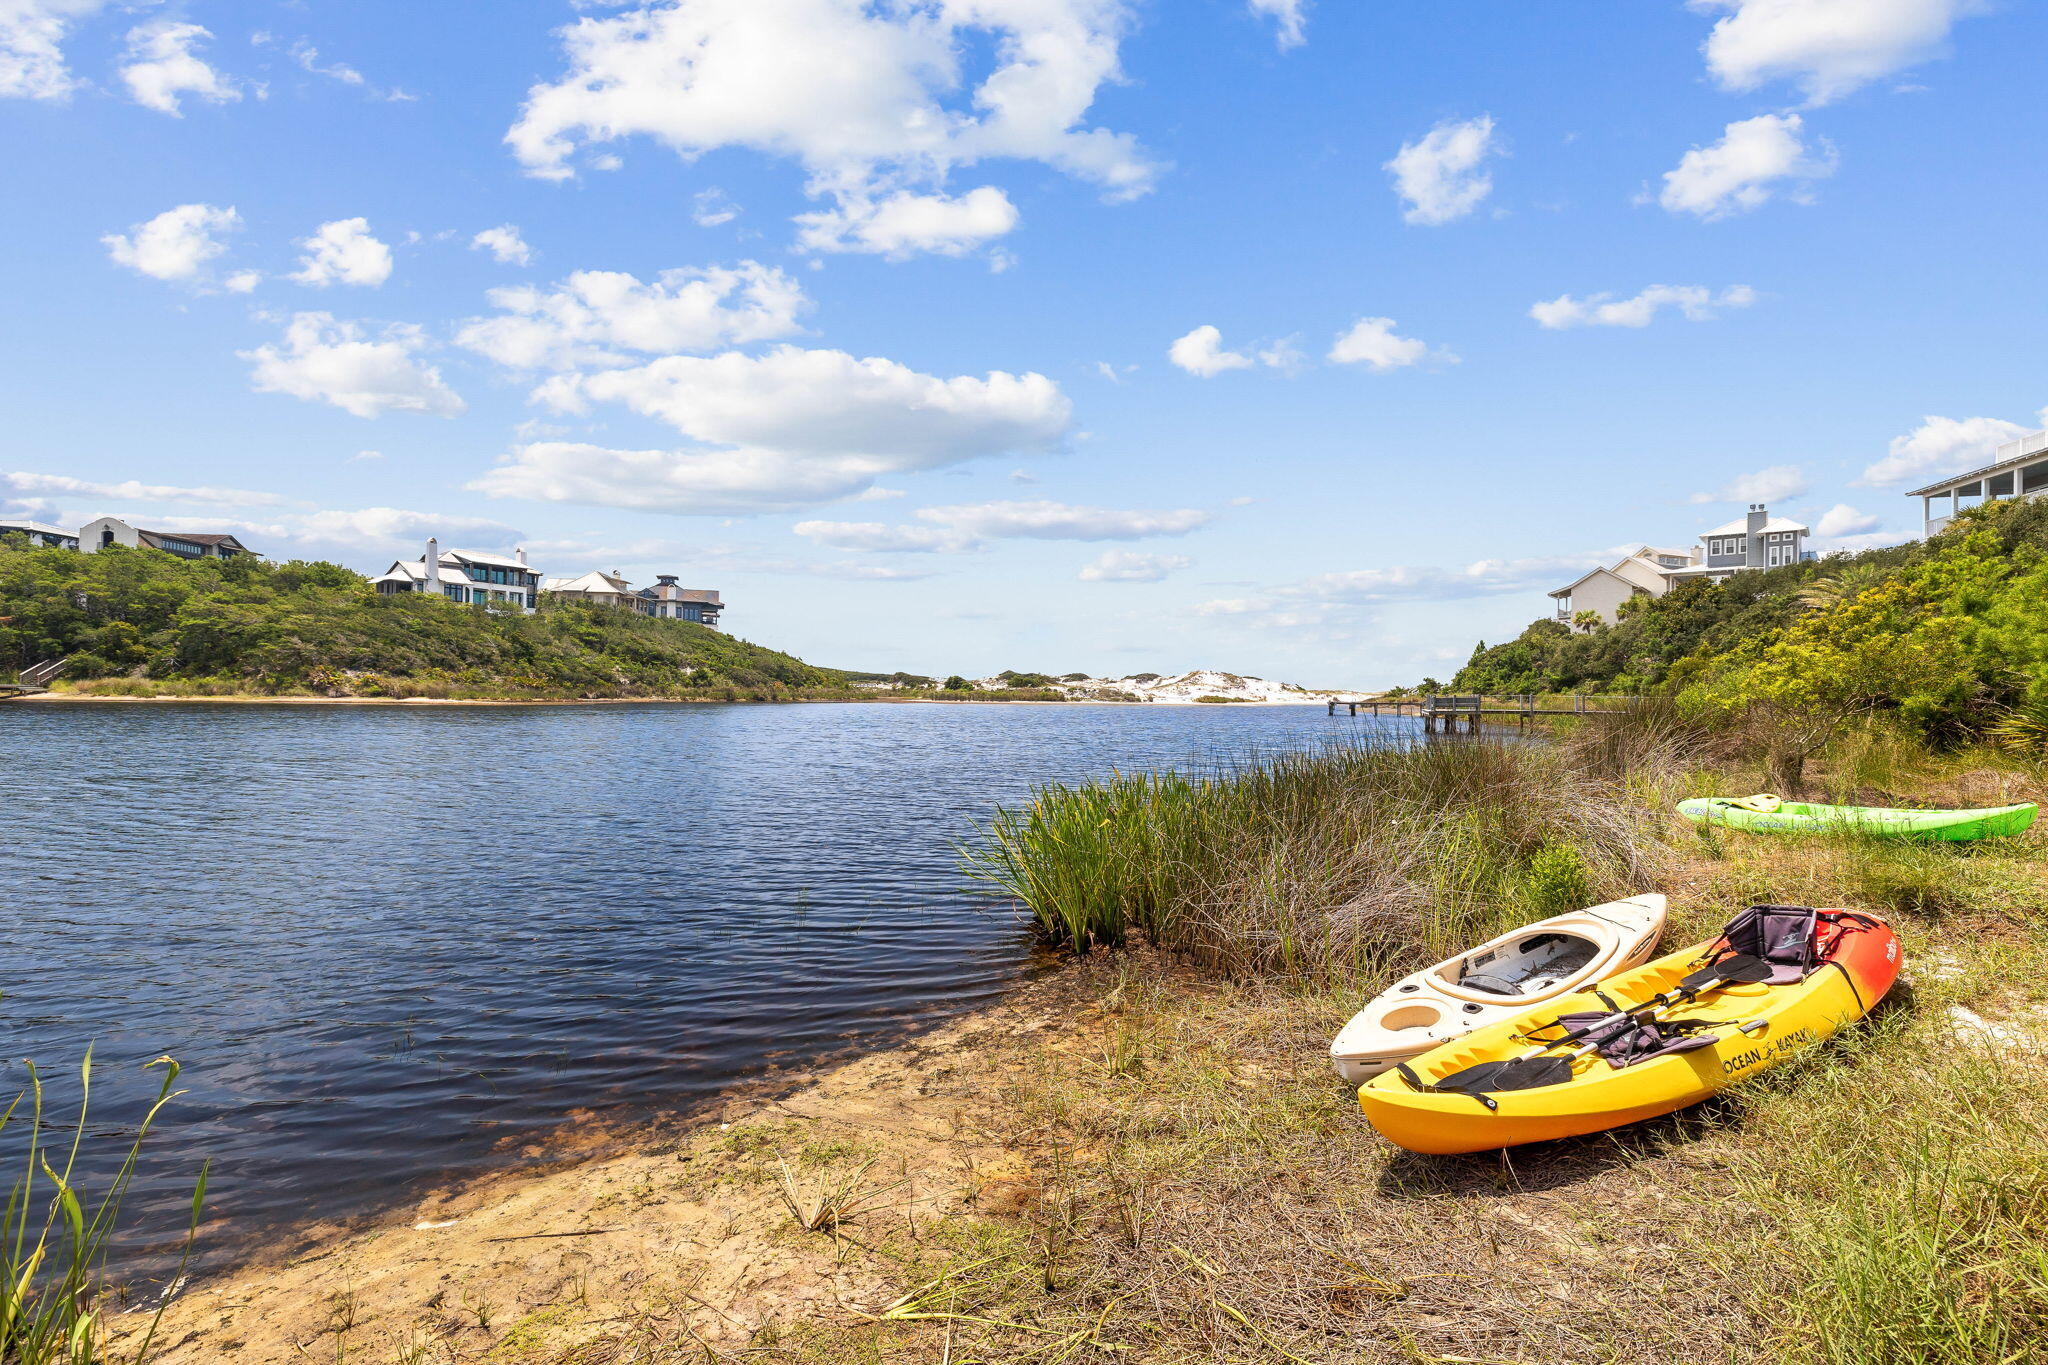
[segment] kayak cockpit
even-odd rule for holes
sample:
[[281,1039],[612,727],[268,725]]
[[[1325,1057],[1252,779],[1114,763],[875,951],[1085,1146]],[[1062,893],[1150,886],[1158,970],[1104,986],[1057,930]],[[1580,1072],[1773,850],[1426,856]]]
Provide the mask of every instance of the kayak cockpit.
[[1440,966],[1435,973],[1444,984],[1457,990],[1510,999],[1540,998],[1554,992],[1558,986],[1579,976],[1602,951],[1602,945],[1574,933],[1546,931],[1491,945]]

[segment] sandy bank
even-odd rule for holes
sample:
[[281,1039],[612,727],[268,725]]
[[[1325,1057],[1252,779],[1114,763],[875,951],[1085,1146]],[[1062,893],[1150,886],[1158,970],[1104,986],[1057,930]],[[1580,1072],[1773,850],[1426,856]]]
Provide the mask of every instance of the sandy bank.
[[[779,1099],[735,1098],[682,1137],[540,1175],[486,1181],[392,1211],[367,1228],[289,1251],[254,1254],[241,1268],[191,1285],[169,1308],[150,1359],[163,1365],[256,1364],[319,1358],[446,1365],[477,1360],[610,1361],[637,1344],[744,1346],[766,1327],[812,1321],[853,1324],[859,1307],[878,1308],[897,1292],[830,1235],[796,1228],[782,1190],[785,1162],[800,1203],[852,1181],[874,1205],[842,1231],[855,1245],[943,1219],[1017,1214],[1033,1196],[1023,1165],[993,1137],[999,1089],[1032,1047],[1087,1014],[1082,974],[1064,970],[1022,987],[1003,1003],[961,1018],[904,1045],[831,1068]],[[133,1312],[119,1322],[130,1343],[147,1315]]]

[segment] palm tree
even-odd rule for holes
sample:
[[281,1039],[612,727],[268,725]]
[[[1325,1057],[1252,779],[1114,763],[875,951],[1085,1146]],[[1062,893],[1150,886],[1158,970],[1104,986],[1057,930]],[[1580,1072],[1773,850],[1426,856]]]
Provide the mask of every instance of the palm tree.
[[1881,583],[1886,577],[1886,571],[1875,564],[1860,563],[1849,565],[1832,574],[1812,580],[1794,596],[1793,605],[1800,611],[1824,610],[1839,606]]
[[1582,632],[1590,632],[1604,624],[1604,618],[1596,611],[1587,609],[1575,612],[1572,617],[1572,623],[1574,628]]

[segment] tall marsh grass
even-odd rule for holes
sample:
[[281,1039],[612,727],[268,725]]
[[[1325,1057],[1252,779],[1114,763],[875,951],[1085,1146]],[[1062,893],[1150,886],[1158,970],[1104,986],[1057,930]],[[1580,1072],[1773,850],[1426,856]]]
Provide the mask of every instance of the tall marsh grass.
[[1046,939],[1082,950],[1138,936],[1227,972],[1281,972],[1322,980],[1343,979],[1422,952],[1442,956],[1516,923],[1588,900],[1640,890],[1658,844],[1637,808],[1615,799],[1614,779],[1589,773],[1569,746],[1481,739],[1387,748],[1336,747],[1282,756],[1202,775],[1174,773],[1119,775],[1086,784],[1048,786],[1025,808],[997,812],[967,856],[971,874],[1029,907]]
[[[23,1171],[10,1188],[0,1220],[0,1361],[8,1365],[98,1365],[107,1360],[102,1306],[106,1298],[105,1267],[122,1204],[132,1182],[143,1143],[165,1105],[176,1096],[177,1063],[166,1056],[149,1065],[163,1068],[159,1090],[133,1134],[123,1160],[96,1197],[82,1190],[76,1173],[89,1128],[93,1065],[89,1050],[80,1068],[80,1098],[68,1142],[50,1143],[44,1134],[62,1129],[46,1111],[43,1078],[30,1063],[28,1087],[0,1112],[0,1137],[21,1134]],[[123,1365],[141,1365],[148,1355],[155,1329],[188,1264],[206,1188],[206,1175],[202,1170],[191,1203],[191,1218],[177,1270],[135,1347],[122,1349]]]

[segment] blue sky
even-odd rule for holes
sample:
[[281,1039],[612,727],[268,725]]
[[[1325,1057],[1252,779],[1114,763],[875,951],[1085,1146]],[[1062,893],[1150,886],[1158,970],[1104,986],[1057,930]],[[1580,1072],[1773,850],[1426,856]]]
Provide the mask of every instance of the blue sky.
[[232,530],[273,557],[331,557],[375,573],[423,541],[527,550],[544,571],[670,572],[725,593],[733,632],[837,666],[925,671],[1238,669],[1318,685],[1366,686],[1438,674],[1549,608],[1543,592],[1632,543],[1685,545],[1756,497],[1819,528],[1824,548],[1898,540],[1919,524],[1905,489],[1974,463],[2040,419],[2044,109],[2031,97],[2048,19],[2022,0],[1666,0],[1528,5],[1476,0],[692,0],[659,4],[0,0],[0,152],[9,166],[0,266],[0,510],[73,525],[105,512],[168,528]]

